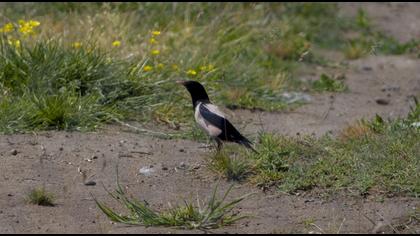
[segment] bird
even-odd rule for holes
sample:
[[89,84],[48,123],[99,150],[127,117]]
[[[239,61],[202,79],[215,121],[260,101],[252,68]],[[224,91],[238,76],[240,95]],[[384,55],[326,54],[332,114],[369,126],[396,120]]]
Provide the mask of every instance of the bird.
[[242,145],[252,150],[253,152],[258,153],[252,146],[252,142],[250,141],[239,132],[226,117],[226,115],[215,104],[211,103],[207,93],[203,85],[196,81],[190,80],[185,81],[183,80],[179,80],[175,82],[182,85],[187,89],[191,96],[195,119],[198,124],[211,138],[217,142],[217,150],[220,151],[223,145],[223,142],[234,142]]

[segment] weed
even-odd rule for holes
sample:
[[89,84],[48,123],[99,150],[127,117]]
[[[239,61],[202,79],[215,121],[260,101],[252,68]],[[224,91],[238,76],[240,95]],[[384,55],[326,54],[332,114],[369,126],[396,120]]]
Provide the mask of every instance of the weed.
[[27,197],[27,201],[32,204],[44,206],[54,206],[54,198],[55,198],[53,194],[49,193],[43,188],[35,188],[29,193]]
[[110,193],[110,195],[124,206],[130,211],[130,215],[126,216],[117,213],[102,203],[101,203],[95,199],[96,204],[109,219],[115,222],[133,225],[155,226],[176,227],[190,229],[206,229],[222,227],[233,223],[246,217],[247,216],[239,216],[232,212],[235,206],[250,195],[246,195],[229,202],[225,203],[226,198],[233,186],[233,185],[229,188],[221,199],[217,199],[217,186],[215,187],[212,195],[206,205],[202,208],[199,203],[197,207],[191,203],[185,202],[185,206],[176,206],[162,212],[155,211],[146,204],[134,199],[129,198],[118,183],[118,187],[115,194]]
[[215,151],[211,156],[208,161],[208,166],[213,170],[224,175],[228,180],[239,181],[244,180],[252,171],[252,167],[247,161],[243,159],[238,156],[232,158],[226,147],[219,151]]
[[345,91],[347,88],[343,82],[341,81],[345,78],[343,77],[338,77],[334,78],[334,79],[325,74],[321,74],[320,79],[313,82],[313,89],[316,91],[321,91],[340,92]]

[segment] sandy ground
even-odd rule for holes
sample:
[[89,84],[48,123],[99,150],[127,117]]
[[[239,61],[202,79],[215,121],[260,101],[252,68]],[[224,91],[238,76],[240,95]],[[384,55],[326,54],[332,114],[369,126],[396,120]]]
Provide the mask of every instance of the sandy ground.
[[[218,176],[208,170],[205,165],[208,152],[200,143],[184,140],[164,140],[127,132],[119,126],[111,126],[97,132],[85,133],[43,132],[35,134],[0,135],[0,233],[205,233],[201,231],[185,231],[171,228],[155,227],[130,227],[111,223],[96,206],[90,194],[118,209],[122,210],[106,193],[103,186],[112,191],[115,187],[116,174],[115,167],[119,166],[121,183],[132,196],[146,200],[156,209],[166,209],[169,201],[174,204],[183,199],[207,199],[218,180]],[[420,94],[420,60],[408,55],[400,56],[373,56],[348,62],[348,66],[344,71],[349,91],[344,93],[311,94],[312,102],[291,112],[270,113],[241,110],[229,111],[232,119],[244,133],[251,137],[261,130],[282,133],[287,135],[337,133],[345,126],[359,119],[372,117],[376,114],[392,118],[405,116],[409,110],[410,96]],[[378,197],[336,196],[329,198],[317,197],[311,194],[289,195],[274,190],[263,192],[251,184],[236,184],[230,199],[251,192],[257,193],[241,203],[235,211],[253,216],[234,225],[211,231],[217,233],[259,233],[318,232],[323,233],[420,232],[420,226],[408,221],[409,217],[420,204],[418,199],[386,196],[382,199]],[[375,24],[402,40],[419,37],[420,29],[420,4],[344,3],[340,9],[346,14],[356,14],[359,6],[364,8]],[[25,202],[25,196],[35,186],[43,186],[57,196],[55,207],[34,206]],[[140,174],[139,170],[146,166],[154,171],[149,175]],[[325,71],[320,69],[305,76],[316,78]],[[226,190],[231,183],[221,180],[220,191]],[[377,98],[389,101],[387,105],[377,104]],[[89,187],[83,183],[93,181],[97,184]],[[398,227],[405,224],[409,227]]]

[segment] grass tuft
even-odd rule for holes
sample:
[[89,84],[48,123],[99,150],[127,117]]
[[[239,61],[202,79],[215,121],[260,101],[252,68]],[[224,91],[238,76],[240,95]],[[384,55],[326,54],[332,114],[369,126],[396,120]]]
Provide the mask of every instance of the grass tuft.
[[252,174],[253,168],[248,161],[244,159],[239,156],[232,156],[232,154],[226,147],[219,151],[214,151],[208,159],[208,165],[210,169],[224,176],[229,180],[234,181],[241,181],[246,179],[248,175]]
[[321,74],[320,79],[313,82],[313,86],[312,84],[314,90],[320,92],[324,91],[335,92],[342,92],[346,90],[347,88],[345,84],[343,82],[344,77],[337,76],[336,78],[332,78],[329,76],[325,74]]
[[54,200],[55,198],[53,194],[49,193],[43,188],[36,188],[32,190],[31,191],[27,197],[27,201],[32,204],[43,206],[54,206]]
[[184,201],[184,205],[176,206],[161,212],[154,210],[148,205],[137,200],[129,198],[123,190],[117,180],[117,189],[115,193],[110,193],[111,196],[131,212],[129,215],[125,215],[119,214],[104,204],[95,199],[96,204],[109,219],[115,222],[132,225],[155,226],[175,227],[189,229],[200,229],[202,230],[221,227],[233,224],[239,220],[246,218],[248,216],[240,216],[236,213],[232,212],[236,205],[249,196],[249,194],[238,198],[228,202],[224,202],[232,189],[233,185],[226,191],[220,200],[217,196],[217,185],[207,203],[201,207],[199,199],[197,207],[191,203]]

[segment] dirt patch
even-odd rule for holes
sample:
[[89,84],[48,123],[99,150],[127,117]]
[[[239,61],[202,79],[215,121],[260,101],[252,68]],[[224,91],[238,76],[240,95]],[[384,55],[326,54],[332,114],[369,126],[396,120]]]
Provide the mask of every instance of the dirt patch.
[[[302,134],[314,134],[318,136],[327,133],[335,134],[344,127],[362,118],[369,119],[378,114],[386,118],[396,118],[406,116],[413,102],[412,97],[420,95],[420,60],[406,56],[370,56],[370,57],[349,62],[348,68],[339,72],[345,74],[345,83],[349,88],[347,92],[335,93],[311,94],[312,100],[309,104],[300,107],[291,112],[274,113],[262,112],[253,112],[246,110],[237,110],[231,113],[234,120],[242,123],[242,128],[246,133],[251,134],[261,130],[291,135]],[[311,79],[316,79],[326,70],[321,70],[313,74]],[[386,104],[380,104],[379,99],[386,101]]]
[[[112,224],[97,208],[90,194],[114,207],[123,211],[107,194],[103,186],[112,191],[115,187],[116,176],[115,167],[119,166],[121,182],[128,192],[137,198],[147,200],[156,210],[168,207],[168,202],[181,203],[182,199],[207,199],[219,178],[205,168],[206,149],[200,148],[201,144],[183,140],[164,140],[111,130],[85,134],[77,133],[47,132],[36,135],[0,136],[0,147],[2,163],[0,167],[0,202],[1,206],[0,233],[170,233],[180,233],[185,231],[165,228],[128,227]],[[386,221],[394,223],[398,219],[407,216],[419,202],[415,199],[401,198],[385,199],[381,202],[370,199],[344,197],[328,200],[306,196],[292,196],[274,191],[265,193],[252,186],[242,184],[236,186],[230,197],[237,197],[256,190],[255,195],[241,203],[237,209],[242,214],[249,214],[255,217],[241,221],[236,225],[212,231],[222,233],[241,233],[305,232],[321,230],[327,232],[352,232],[368,232],[375,227],[365,216],[379,223],[382,216]],[[57,196],[56,207],[44,207],[31,205],[24,201],[26,194],[35,186],[43,186]],[[139,174],[141,167],[147,167],[153,170],[149,175]],[[225,191],[231,184],[221,180],[220,191]],[[86,181],[96,181],[96,186],[85,186]],[[10,152],[13,148],[18,152],[15,156]],[[316,224],[320,229],[308,223]]]
[[350,3],[340,3],[340,14],[347,16],[356,16],[359,8],[365,11],[372,22],[374,27],[379,29],[385,33],[392,36],[402,42],[406,42],[412,39],[420,39],[420,4],[416,2],[391,2],[386,3],[382,2],[370,3],[364,2],[365,3],[357,2]]

